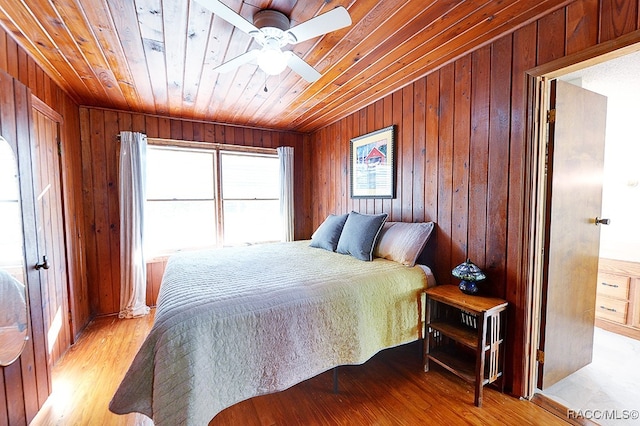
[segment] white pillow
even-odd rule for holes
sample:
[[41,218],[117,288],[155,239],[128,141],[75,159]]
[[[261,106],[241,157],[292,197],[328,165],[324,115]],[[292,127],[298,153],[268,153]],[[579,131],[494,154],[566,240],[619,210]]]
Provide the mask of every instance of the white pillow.
[[396,222],[386,222],[382,229],[376,246],[374,252],[374,256],[391,260],[401,263],[407,266],[414,266],[417,260],[427,243],[433,230],[434,226],[434,222],[418,223]]

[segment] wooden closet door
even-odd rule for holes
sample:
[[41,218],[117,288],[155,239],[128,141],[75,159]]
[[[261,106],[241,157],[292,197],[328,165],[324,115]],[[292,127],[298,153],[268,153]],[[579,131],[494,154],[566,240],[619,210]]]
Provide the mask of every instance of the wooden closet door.
[[0,424],[19,425],[28,425],[51,393],[51,372],[47,361],[46,332],[44,325],[39,273],[34,267],[38,259],[36,237],[35,183],[33,179],[32,118],[31,93],[24,85],[4,72],[0,70],[0,134],[7,140],[14,151],[18,164],[26,273],[26,280],[30,320],[29,329],[29,338],[19,359],[5,367],[0,367]]
[[54,365],[72,342],[70,326],[66,248],[64,227],[59,140],[59,126],[58,122],[34,108],[33,112],[34,148],[34,170],[37,214],[38,220],[37,232],[39,260],[43,263],[43,256],[47,256],[48,269],[40,269],[44,321],[47,332],[47,347],[50,365]]

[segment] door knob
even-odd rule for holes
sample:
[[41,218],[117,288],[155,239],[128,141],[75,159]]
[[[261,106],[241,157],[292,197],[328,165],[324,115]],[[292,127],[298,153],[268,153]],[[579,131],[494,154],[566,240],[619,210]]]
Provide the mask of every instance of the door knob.
[[595,224],[596,226],[600,224],[605,225],[609,225],[610,223],[610,219],[596,217],[595,220]]
[[49,269],[50,265],[48,264],[48,260],[46,255],[43,255],[43,261],[42,263],[38,263],[35,265],[35,269],[37,270],[44,269]]

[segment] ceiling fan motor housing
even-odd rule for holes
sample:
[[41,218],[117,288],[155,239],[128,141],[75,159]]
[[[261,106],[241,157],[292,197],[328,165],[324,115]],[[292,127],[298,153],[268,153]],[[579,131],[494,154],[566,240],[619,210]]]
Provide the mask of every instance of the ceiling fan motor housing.
[[267,10],[261,10],[256,13],[253,18],[254,24],[257,28],[264,29],[269,27],[278,29],[284,32],[290,28],[290,22],[287,16],[280,12],[275,10],[265,9]]
[[269,75],[275,75],[279,74],[286,68],[288,60],[288,56],[280,49],[291,41],[286,35],[285,31],[289,30],[290,22],[287,16],[275,10],[268,9],[257,12],[254,16],[254,24],[260,31],[252,36],[263,46],[257,57],[258,66]]

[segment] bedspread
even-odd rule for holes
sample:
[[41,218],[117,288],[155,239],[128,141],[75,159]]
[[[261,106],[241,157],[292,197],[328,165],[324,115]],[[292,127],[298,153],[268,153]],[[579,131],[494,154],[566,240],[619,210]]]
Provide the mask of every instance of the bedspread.
[[418,266],[412,268],[384,259],[364,262],[349,256],[308,247],[309,241],[289,242],[177,254],[170,258],[161,285],[154,324],[110,404],[110,410],[116,413],[140,412],[152,418],[157,426],[182,424],[205,425],[223,409],[247,398],[282,390],[339,365],[363,363],[380,350],[413,341],[420,337],[420,302],[422,290],[427,286],[427,273]]

